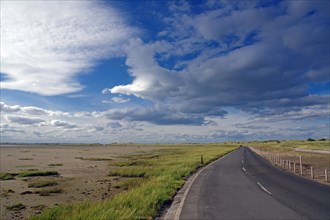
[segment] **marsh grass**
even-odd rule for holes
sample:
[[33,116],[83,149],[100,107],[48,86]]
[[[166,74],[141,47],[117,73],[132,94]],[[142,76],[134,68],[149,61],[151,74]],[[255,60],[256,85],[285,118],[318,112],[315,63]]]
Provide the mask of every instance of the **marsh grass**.
[[61,163],[51,163],[53,164],[48,164],[48,166],[53,166],[51,167],[56,166],[63,166],[63,164]]
[[124,190],[126,190],[136,187],[138,187],[145,183],[148,180],[146,180],[142,178],[129,178],[129,179],[122,181],[115,185],[113,186],[116,188],[120,188]]
[[33,167],[37,167],[37,165],[27,164],[25,165],[19,165],[14,167],[19,168],[26,168]]
[[5,198],[3,197],[8,197],[9,195],[9,193],[15,193],[15,191],[11,189],[6,189],[8,190],[2,189],[1,188],[1,192],[0,197]]
[[6,208],[11,211],[19,211],[26,208],[26,206],[21,203],[17,203],[19,204],[10,205],[12,206],[7,206]]
[[58,183],[54,181],[44,180],[38,180],[40,181],[36,181],[28,184],[28,187],[37,188],[41,188],[50,186],[54,186],[58,184]]
[[209,163],[214,160],[235,149],[238,145],[202,145],[198,146],[188,145],[180,145],[182,146],[169,147],[166,149],[159,150],[153,154],[129,154],[122,157],[123,162],[110,163],[110,176],[135,177],[118,184],[127,191],[123,191],[112,198],[98,202],[83,202],[66,205],[60,205],[47,210],[39,216],[32,217],[32,219],[50,219],[54,220],[67,219],[97,219],[101,220],[134,219],[151,219],[155,217],[161,208],[172,200],[177,190],[181,187],[187,178],[201,166],[200,155],[204,157],[204,165]]
[[51,176],[58,175],[60,174],[56,171],[24,171],[20,173],[16,176],[21,177],[26,177],[41,176]]
[[252,142],[248,143],[249,146],[258,147],[258,149],[272,151],[281,152],[285,153],[286,152],[291,152],[295,150],[297,148],[309,150],[330,150],[330,140],[320,141],[314,141],[294,140],[290,140],[286,141],[264,141]]
[[50,189],[46,189],[38,190],[33,193],[38,194],[41,196],[49,196],[51,194],[55,194],[64,192],[62,191],[64,190],[57,188],[54,188]]
[[37,205],[35,206],[31,206],[31,209],[35,210],[39,210],[39,211],[44,209],[47,207],[44,205]]
[[92,161],[112,161],[112,159],[110,158],[91,158],[79,157],[75,157],[75,159],[85,160]]
[[33,160],[33,158],[20,158],[17,160]]
[[0,180],[9,180],[14,179],[14,175],[10,173],[0,172]]

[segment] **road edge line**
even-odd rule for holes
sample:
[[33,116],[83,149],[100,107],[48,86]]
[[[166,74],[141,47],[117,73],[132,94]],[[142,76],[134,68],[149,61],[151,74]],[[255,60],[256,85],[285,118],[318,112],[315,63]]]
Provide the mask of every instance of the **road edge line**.
[[[218,161],[224,158],[237,149],[235,149],[207,165],[201,168],[195,173],[190,177],[188,179],[184,185],[178,192],[176,196],[174,198],[171,206],[166,213],[164,220],[179,220],[181,215],[182,210],[184,203],[192,185],[201,172],[213,165]],[[175,207],[178,202],[180,204],[176,207]],[[175,212],[174,217],[173,219],[173,212]]]

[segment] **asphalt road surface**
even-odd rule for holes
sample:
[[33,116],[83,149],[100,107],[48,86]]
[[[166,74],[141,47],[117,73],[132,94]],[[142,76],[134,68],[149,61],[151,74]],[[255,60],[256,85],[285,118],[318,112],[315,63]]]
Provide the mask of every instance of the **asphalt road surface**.
[[271,219],[277,220],[298,219],[330,219],[330,187],[308,180],[296,175],[291,174],[271,165],[270,163],[245,147],[234,151],[218,161],[213,165],[204,170],[196,179],[192,186],[186,198],[181,212],[180,219],[184,219],[191,220],[196,219],[200,220],[207,219],[250,219],[248,220],[260,219],[264,220]]

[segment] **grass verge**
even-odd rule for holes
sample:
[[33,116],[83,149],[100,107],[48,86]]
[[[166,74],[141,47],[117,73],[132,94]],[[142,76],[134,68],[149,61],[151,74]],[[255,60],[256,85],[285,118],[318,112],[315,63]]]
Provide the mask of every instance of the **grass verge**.
[[[83,202],[58,206],[46,210],[39,216],[32,217],[33,220],[50,219],[54,220],[67,219],[96,219],[103,220],[138,219],[151,219],[155,217],[161,208],[173,198],[176,192],[183,184],[186,178],[194,172],[201,166],[200,156],[203,155],[204,161],[204,165],[214,160],[235,149],[237,145],[212,145],[190,145],[172,146],[167,149],[161,149],[156,152],[157,156],[140,154],[131,155],[121,158],[128,163],[111,164],[113,169],[109,175],[118,176],[135,177],[120,186],[128,189],[120,193],[110,199],[97,202]],[[136,161],[135,165],[129,162]]]

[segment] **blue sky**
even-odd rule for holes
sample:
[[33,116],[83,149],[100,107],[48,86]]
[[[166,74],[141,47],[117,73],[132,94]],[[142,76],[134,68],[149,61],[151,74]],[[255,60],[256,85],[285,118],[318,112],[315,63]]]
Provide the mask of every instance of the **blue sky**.
[[329,28],[329,1],[140,1],[1,1],[1,140],[5,142],[145,142],[150,143],[171,142],[211,142],[235,140],[329,138],[329,76]]

